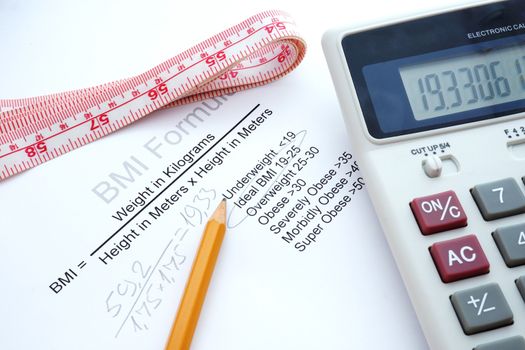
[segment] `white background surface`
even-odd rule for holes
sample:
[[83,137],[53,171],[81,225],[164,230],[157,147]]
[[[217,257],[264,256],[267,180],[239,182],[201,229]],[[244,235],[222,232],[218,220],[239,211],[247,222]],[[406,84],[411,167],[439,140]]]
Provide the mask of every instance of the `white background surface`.
[[[406,0],[390,1],[386,0],[348,1],[342,3],[332,0],[308,4],[294,0],[254,1],[229,0],[225,1],[169,1],[163,0],[141,1],[70,1],[2,0],[0,4],[1,72],[0,94],[2,98],[21,97],[86,86],[126,77],[143,71],[182,50],[261,10],[275,8],[286,10],[296,18],[309,45],[309,60],[318,63],[321,57],[320,41],[323,31],[335,25],[348,23],[355,25],[422,12],[468,2],[464,0],[436,0],[428,1]],[[320,65],[319,70],[326,74],[327,69]]]
[[[289,0],[257,2],[235,0],[210,2],[204,1],[32,1],[0,0],[0,98],[27,97],[89,86],[137,74],[155,65],[197,42],[263,9],[276,8],[288,11],[295,17],[308,44],[308,53],[302,65],[279,85],[284,93],[291,88],[288,104],[301,103],[302,90],[320,117],[332,120],[326,134],[342,135],[343,125],[320,45],[323,31],[335,25],[349,23],[356,25],[466,3],[458,0],[425,1],[409,0],[322,1],[310,3]],[[193,343],[195,349],[238,349],[257,348],[256,344],[264,344],[273,349],[319,349],[330,343],[327,348],[348,349],[392,349],[415,350],[427,348],[397,270],[368,204],[361,205],[369,209],[367,213],[353,215],[363,221],[359,227],[370,227],[370,231],[342,233],[330,247],[331,263],[346,266],[344,275],[335,276],[322,265],[306,266],[304,272],[298,264],[296,272],[302,281],[306,276],[317,289],[324,285],[331,290],[317,300],[313,294],[310,306],[291,303],[286,313],[274,315],[273,322],[258,322],[258,316],[272,303],[272,299],[254,301],[253,305],[245,305],[252,318],[238,321],[252,323],[251,331],[241,335],[227,325],[212,327],[222,317],[218,314],[202,318]],[[0,184],[0,221],[23,220],[26,208],[48,204],[52,199],[40,198],[38,186],[48,186],[60,199],[60,191],[79,184],[70,175],[64,183],[52,178],[42,179],[29,172]],[[326,318],[337,309],[347,314],[345,326],[333,329],[346,329],[346,334],[332,334],[324,325],[332,322]],[[16,312],[3,310],[0,326],[13,332],[21,331],[24,320],[13,321],[5,316],[16,317]],[[351,293],[341,293],[337,286],[354,285]],[[302,329],[294,328],[294,321],[300,319],[309,326]],[[268,264],[267,277],[271,281],[272,271],[282,266]],[[14,272],[4,264],[0,269],[2,277]],[[19,264],[15,253],[11,253],[13,266]],[[44,344],[42,348],[58,348],[57,344]],[[293,295],[273,296],[293,300]],[[278,283],[294,283],[292,274],[288,280]],[[304,314],[305,310],[317,310],[316,314]],[[92,164],[86,164],[84,170],[89,173]],[[319,248],[319,256],[329,255]],[[23,192],[18,184],[25,180]],[[331,344],[329,337],[340,339]],[[30,330],[24,329],[23,334],[31,334]],[[253,346],[246,346],[251,338]]]

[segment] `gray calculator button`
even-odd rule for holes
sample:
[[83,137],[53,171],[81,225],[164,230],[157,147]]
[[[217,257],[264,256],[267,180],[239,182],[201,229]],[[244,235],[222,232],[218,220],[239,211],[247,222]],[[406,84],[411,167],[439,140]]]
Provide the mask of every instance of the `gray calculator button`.
[[516,284],[521,295],[525,302],[525,276],[521,276],[516,280]]
[[525,264],[525,223],[511,226],[499,228],[492,234],[494,238],[502,256],[503,256],[505,262],[508,267],[513,267]]
[[525,212],[525,198],[517,182],[512,178],[509,178],[475,186],[471,191],[474,198],[485,220],[492,220]]
[[454,293],[451,297],[451,301],[465,334],[470,335],[512,324],[513,322],[513,314],[498,284],[494,283],[490,283],[482,286],[461,291]]
[[521,335],[512,337],[493,342],[480,345],[474,348],[474,350],[525,350],[525,340]]

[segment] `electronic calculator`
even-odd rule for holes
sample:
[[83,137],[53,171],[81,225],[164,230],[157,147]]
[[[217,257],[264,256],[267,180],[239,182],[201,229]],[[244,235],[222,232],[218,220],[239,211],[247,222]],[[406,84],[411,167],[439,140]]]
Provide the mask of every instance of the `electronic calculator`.
[[368,190],[430,347],[437,350],[525,350],[525,18],[525,0],[487,2],[361,28],[342,28],[329,31],[323,36],[323,46],[354,150],[360,162]]

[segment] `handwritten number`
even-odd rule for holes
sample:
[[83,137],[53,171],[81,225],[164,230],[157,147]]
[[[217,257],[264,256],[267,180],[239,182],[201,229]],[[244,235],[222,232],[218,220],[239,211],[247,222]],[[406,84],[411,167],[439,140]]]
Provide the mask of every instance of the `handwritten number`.
[[[148,275],[151,268],[151,266],[149,266],[145,272],[142,265],[139,261],[135,261],[132,266],[132,271],[136,273],[139,273],[141,277],[145,279]],[[137,267],[139,271],[136,270]]]
[[111,313],[112,311],[116,311],[115,312],[112,316],[112,318],[115,318],[120,312],[122,306],[120,305],[122,304],[118,304],[111,306],[110,305],[110,300],[113,295],[113,290],[108,296],[106,300],[106,304],[107,312]]

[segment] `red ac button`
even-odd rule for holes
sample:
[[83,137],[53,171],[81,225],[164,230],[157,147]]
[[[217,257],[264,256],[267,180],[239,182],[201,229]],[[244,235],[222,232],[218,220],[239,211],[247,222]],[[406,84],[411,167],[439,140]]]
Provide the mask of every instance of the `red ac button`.
[[454,264],[457,264],[470,263],[475,261],[477,257],[477,255],[475,252],[474,248],[473,248],[469,246],[464,246],[460,248],[459,255],[454,251],[449,249],[448,253],[448,266],[453,268]]
[[436,243],[431,246],[430,252],[443,282],[447,283],[487,273],[489,273],[490,265],[475,235],[469,235],[455,239]]

